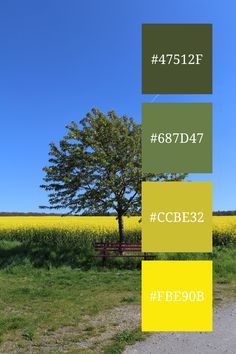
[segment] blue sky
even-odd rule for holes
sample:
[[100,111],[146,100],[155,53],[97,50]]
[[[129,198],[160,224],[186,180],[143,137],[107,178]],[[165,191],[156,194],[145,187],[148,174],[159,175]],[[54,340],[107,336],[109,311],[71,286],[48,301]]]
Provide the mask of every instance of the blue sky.
[[0,1],[0,109],[1,131],[0,146],[1,156],[0,211],[39,211],[38,205],[47,203],[46,191],[39,189],[43,176],[42,167],[47,164],[49,150],[48,145],[51,141],[57,142],[66,132],[65,125],[72,120],[79,120],[94,106],[105,112],[114,108],[119,114],[126,114],[134,117],[137,121],[141,121],[141,103],[153,100],[154,95],[141,95],[141,23],[213,23],[213,95],[161,95],[157,97],[156,102],[213,102],[213,136],[214,140],[213,147],[214,171],[212,175],[190,175],[192,180],[213,180],[213,209],[236,209],[235,200],[235,177],[236,173],[235,160],[236,143],[235,134],[236,123],[235,116],[235,86],[236,76],[234,59],[236,55],[235,38],[235,16],[236,6],[233,0],[228,0],[224,2],[204,0],[193,1],[185,0],[158,1],[148,0],[92,0],[54,0]]

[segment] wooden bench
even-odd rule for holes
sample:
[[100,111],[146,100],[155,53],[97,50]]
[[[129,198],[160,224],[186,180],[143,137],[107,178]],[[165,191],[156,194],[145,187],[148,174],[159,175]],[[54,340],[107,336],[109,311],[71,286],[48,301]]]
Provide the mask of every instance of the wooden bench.
[[115,242],[96,242],[95,245],[95,251],[99,253],[100,254],[96,256],[98,257],[102,257],[104,263],[107,257],[140,257],[146,259],[150,256],[145,252],[143,253],[141,249],[141,243],[129,243],[121,242],[123,243]]

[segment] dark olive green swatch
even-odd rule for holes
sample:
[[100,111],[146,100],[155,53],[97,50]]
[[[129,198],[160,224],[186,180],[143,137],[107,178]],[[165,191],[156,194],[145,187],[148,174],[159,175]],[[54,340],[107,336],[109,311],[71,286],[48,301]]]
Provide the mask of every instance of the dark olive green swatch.
[[[177,172],[196,173],[212,173],[212,103],[143,103],[142,108],[142,169],[144,173],[173,173]],[[173,137],[173,133],[184,133],[184,139],[187,135],[191,137],[193,133],[203,133],[201,144],[199,136],[196,143],[180,143],[180,136],[176,143],[174,142],[177,136]],[[151,143],[151,135],[160,133],[172,133],[172,143]]]
[[[208,94],[212,93],[212,24],[144,24],[142,27],[142,93],[145,94]],[[159,55],[168,53],[181,55],[190,53],[194,54],[199,53],[203,53],[203,58],[200,65],[170,65],[152,64],[152,57],[155,53]]]

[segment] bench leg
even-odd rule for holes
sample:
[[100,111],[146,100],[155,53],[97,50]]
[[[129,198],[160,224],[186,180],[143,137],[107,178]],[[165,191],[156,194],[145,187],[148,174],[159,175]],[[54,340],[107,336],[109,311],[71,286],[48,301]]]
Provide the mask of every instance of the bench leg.
[[103,251],[102,262],[102,263],[104,267],[106,263],[106,253],[107,252]]

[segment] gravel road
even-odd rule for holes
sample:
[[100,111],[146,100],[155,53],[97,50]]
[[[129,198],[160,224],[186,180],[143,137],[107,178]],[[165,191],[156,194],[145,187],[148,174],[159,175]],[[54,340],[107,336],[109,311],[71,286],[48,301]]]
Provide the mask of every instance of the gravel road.
[[214,310],[214,332],[164,332],[154,333],[143,342],[139,342],[132,346],[128,347],[122,354],[173,354],[220,354],[236,354],[236,300],[235,303],[229,303]]

